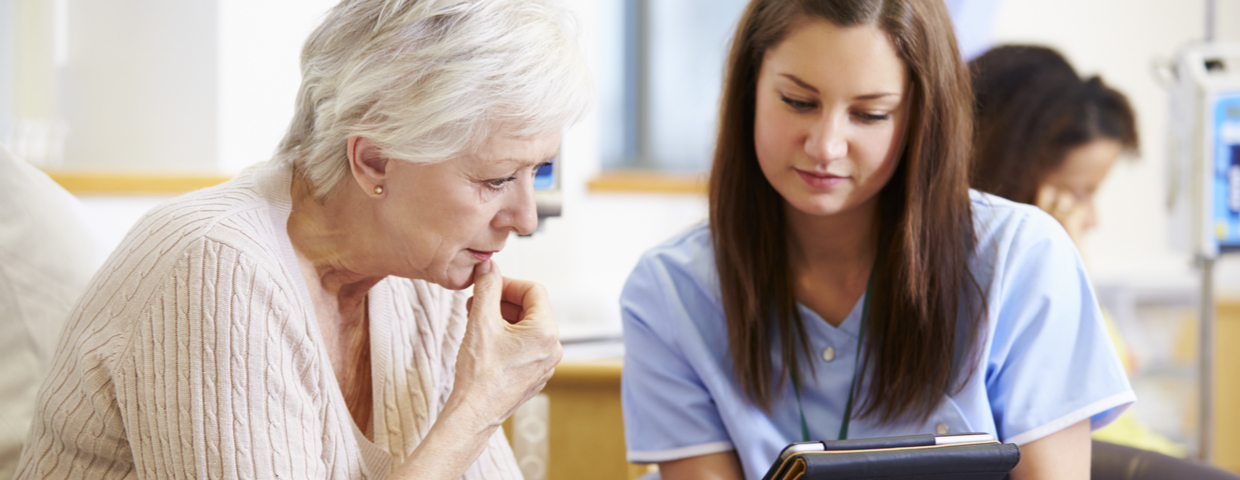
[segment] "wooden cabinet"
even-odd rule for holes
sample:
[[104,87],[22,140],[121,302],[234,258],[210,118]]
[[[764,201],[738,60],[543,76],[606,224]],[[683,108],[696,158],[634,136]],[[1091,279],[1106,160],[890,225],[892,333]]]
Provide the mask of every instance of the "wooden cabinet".
[[[593,479],[608,480],[632,480],[649,471],[648,466],[630,464],[626,460],[620,390],[622,362],[619,358],[596,360],[566,360],[559,365],[543,392],[549,397],[548,426],[548,438],[549,446],[547,480]],[[511,437],[512,425],[506,422],[505,429]]]

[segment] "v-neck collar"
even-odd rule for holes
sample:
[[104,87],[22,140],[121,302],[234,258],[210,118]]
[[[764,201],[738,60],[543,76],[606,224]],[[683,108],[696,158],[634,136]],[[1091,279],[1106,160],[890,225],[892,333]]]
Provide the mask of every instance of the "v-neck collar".
[[844,320],[838,327],[832,325],[811,309],[799,301],[796,305],[803,321],[811,331],[819,332],[832,337],[843,335],[847,337],[852,341],[856,341],[859,334],[862,311],[868,292],[864,292],[854,305]]
[[[388,473],[394,460],[392,455],[378,444],[369,440],[353,420],[333,371],[308,289],[298,263],[287,229],[292,204],[290,190],[293,171],[291,167],[271,161],[253,168],[255,190],[271,204],[270,214],[278,245],[281,263],[296,287],[300,302],[307,316],[309,336],[317,348],[329,392],[329,396],[338,416],[347,420],[362,455],[366,477],[382,477]],[[381,421],[382,397],[382,382],[387,379],[386,372],[391,360],[390,345],[377,339],[391,338],[390,319],[387,314],[392,308],[390,295],[383,294],[385,279],[373,286],[367,295],[368,308],[368,329],[370,334],[372,394],[372,432],[377,441],[382,434],[387,445],[387,428]]]

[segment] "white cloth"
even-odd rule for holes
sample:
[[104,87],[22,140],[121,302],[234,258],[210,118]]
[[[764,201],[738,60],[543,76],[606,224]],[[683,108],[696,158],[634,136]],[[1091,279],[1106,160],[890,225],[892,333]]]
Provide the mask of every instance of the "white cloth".
[[[287,233],[291,172],[286,166],[271,163],[254,166],[226,184],[179,197],[145,215],[103,266],[69,321],[52,370],[40,391],[38,410],[18,470],[18,478],[231,478],[334,479],[385,478],[424,438],[451,391],[456,356],[465,325],[464,293],[409,279],[387,278],[373,287],[368,296],[374,394],[374,443],[366,439],[354,424],[333,373]],[[464,478],[521,478],[502,431],[498,431]]]
[[0,366],[0,452],[0,480],[6,480],[12,477],[33,414],[37,389],[48,369],[60,330],[101,260],[93,237],[88,230],[78,201],[45,174],[0,147]]

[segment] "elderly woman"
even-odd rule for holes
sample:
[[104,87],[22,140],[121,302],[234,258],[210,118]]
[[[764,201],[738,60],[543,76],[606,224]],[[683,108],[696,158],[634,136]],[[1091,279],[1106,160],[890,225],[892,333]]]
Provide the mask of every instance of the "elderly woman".
[[63,331],[18,470],[18,478],[521,478],[499,426],[517,406],[541,389],[561,354],[546,292],[537,284],[502,277],[490,258],[512,233],[530,233],[537,225],[532,183],[535,170],[556,156],[560,130],[582,113],[589,90],[586,71],[562,11],[545,0],[346,0],[334,8],[304,46],[296,116],[274,160],[250,168],[223,185],[183,196],[150,212],[135,227],[97,275]]

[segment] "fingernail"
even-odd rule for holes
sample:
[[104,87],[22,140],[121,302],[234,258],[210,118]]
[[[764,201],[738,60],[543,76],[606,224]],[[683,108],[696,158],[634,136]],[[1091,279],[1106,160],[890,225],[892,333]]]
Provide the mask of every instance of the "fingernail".
[[478,265],[477,271],[479,275],[485,275],[489,273],[491,269],[491,260],[488,259]]

